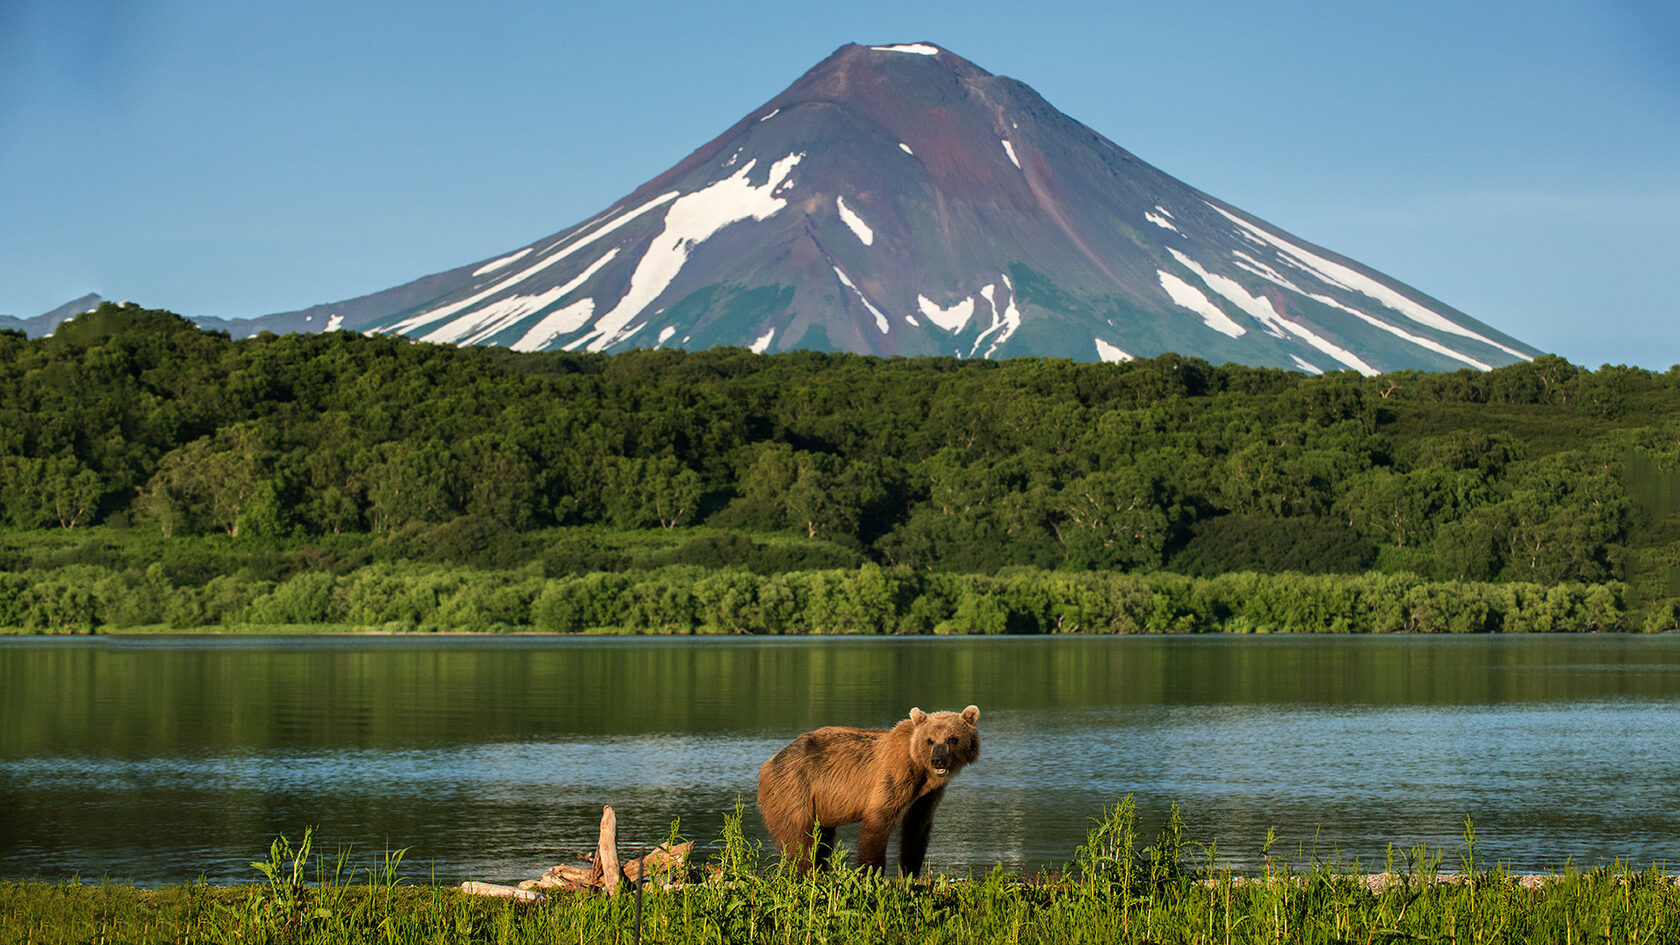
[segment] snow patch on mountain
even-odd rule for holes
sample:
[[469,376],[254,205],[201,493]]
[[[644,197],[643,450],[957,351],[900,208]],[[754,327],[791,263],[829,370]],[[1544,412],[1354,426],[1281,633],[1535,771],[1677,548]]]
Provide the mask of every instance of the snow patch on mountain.
[[924,55],[935,55],[940,51],[937,47],[927,44],[919,43],[915,44],[906,44],[875,46],[869,47],[873,50],[878,51],[896,52]]
[[873,245],[873,231],[862,219],[862,218],[847,206],[843,197],[837,197],[836,202],[839,213],[842,219],[846,224],[865,246]]
[[[1170,250],[1176,260],[1196,274],[1209,288],[1261,323],[1268,333],[1280,338],[1294,337],[1364,375],[1373,376],[1381,372],[1350,351],[1324,338],[1305,326],[1284,318],[1267,299],[1250,295],[1232,279],[1210,273],[1177,250]],[[1178,279],[1179,291],[1188,290],[1181,302],[1172,286],[1166,286],[1169,274],[1161,273],[1163,284],[1178,303],[1195,311],[1207,318],[1207,311],[1197,306],[1204,305],[1213,310],[1219,311],[1200,291]],[[1224,321],[1240,331],[1241,327],[1219,312]],[[1220,326],[1210,322],[1210,327],[1224,331]]]
[[1283,321],[1284,327],[1315,349],[1320,351],[1367,377],[1375,376],[1383,372],[1369,364],[1350,351],[1320,336],[1303,326],[1291,321]]
[[751,351],[756,354],[764,354],[768,349],[776,332],[776,328],[771,328],[763,335],[756,340],[749,346]]
[[510,346],[515,351],[527,352],[542,350],[560,336],[577,331],[585,325],[594,313],[596,304],[593,298],[584,298],[547,315]]
[[1115,363],[1133,360],[1133,356],[1118,347],[1107,342],[1102,339],[1098,338],[1093,340],[1100,359],[1104,362]]
[[530,246],[526,248],[487,263],[472,273],[475,278],[505,266],[527,255],[533,250]]
[[585,336],[587,351],[601,351],[629,336],[626,326],[672,284],[694,248],[726,226],[746,219],[763,220],[786,206],[786,198],[775,195],[805,154],[797,151],[773,163],[765,183],[753,186],[747,178],[758,159],[753,159],[729,177],[674,200],[666,214],[662,232],[654,238],[637,265],[623,299],[593,324],[591,332]]
[[[481,343],[530,315],[564,299],[617,255],[618,250],[615,246],[573,279],[562,285],[534,295],[508,297],[486,304],[428,333],[421,340],[440,343],[473,344]],[[575,304],[564,310],[572,314],[554,313],[546,317],[526,333],[515,345],[516,350],[538,350],[560,334],[577,330],[582,324],[570,324],[580,310]],[[533,345],[528,339],[541,336],[543,340]],[[593,301],[588,311],[582,311],[585,319],[593,309]],[[550,328],[567,325],[571,327],[556,328],[550,333]]]
[[1239,325],[1214,304],[1200,291],[1177,276],[1162,270],[1158,270],[1159,281],[1171,300],[1176,304],[1191,311],[1201,317],[1207,327],[1233,338],[1246,334],[1246,329]]
[[988,336],[997,333],[991,345],[983,356],[989,360],[1001,345],[1008,341],[1021,326],[1022,322],[1021,314],[1016,306],[1013,285],[1006,273],[1002,279],[1011,296],[1003,311],[999,312],[990,290],[994,287],[990,284],[981,291],[991,304],[993,321],[990,326],[977,337],[968,356],[973,357]]
[[1345,304],[1329,296],[1306,291],[1280,275],[1276,271],[1243,252],[1234,251],[1238,267],[1312,300],[1345,312],[1379,329],[1415,345],[1461,362],[1471,367],[1484,371],[1491,370],[1491,365],[1447,346],[1433,339],[1411,333],[1391,323]]
[[678,192],[669,192],[653,199],[634,209],[609,220],[587,234],[555,245],[565,247],[557,251],[551,247],[546,258],[460,301],[424,311],[410,318],[380,330],[404,334],[452,315],[510,288],[569,257],[583,247],[590,245],[650,211],[678,198]]
[[333,314],[329,319],[324,331],[329,332],[340,330],[344,321],[344,316],[337,314]]
[[1185,254],[1176,249],[1168,249],[1172,256],[1182,265],[1197,275],[1210,289],[1262,323],[1269,333],[1281,338],[1286,336],[1285,330],[1281,327],[1282,317],[1269,300],[1248,294],[1238,283],[1228,277],[1212,274]]
[[1172,231],[1176,233],[1180,233],[1177,227],[1165,217],[1155,212],[1146,212],[1145,217],[1146,220],[1164,229]]
[[884,314],[870,302],[870,301],[845,273],[836,266],[832,266],[833,270],[840,281],[854,292],[874,318],[877,327],[884,335],[890,331],[890,323]]
[[535,313],[557,302],[565,295],[567,287],[561,285],[536,294],[507,297],[481,307],[422,336],[421,341],[445,344],[471,343],[462,340],[488,323],[493,326],[516,321]]
[[1247,253],[1237,250],[1232,252],[1238,267],[1268,280],[1278,285],[1303,295],[1307,293],[1286,279],[1269,266]]
[[661,346],[671,338],[675,334],[677,330],[675,326],[666,326],[659,333],[656,343],[657,346]]
[[[965,298],[947,307],[942,307],[925,296],[918,294],[918,306],[923,315],[933,324],[951,333],[959,332],[971,319],[975,310],[975,302],[973,297]],[[993,287],[987,286],[987,291]]]
[[909,145],[903,142],[898,143],[899,148],[909,155],[914,156],[914,152]]
[[1293,354],[1288,355],[1299,369],[1307,373],[1314,375],[1321,375],[1325,372],[1320,368]]
[[1303,325],[1284,318],[1267,299],[1250,295],[1237,283],[1228,277],[1211,273],[1178,250],[1172,248],[1171,253],[1178,262],[1196,274],[1208,287],[1258,321],[1273,335],[1280,338],[1294,337],[1366,376],[1372,376],[1381,372],[1347,349],[1335,344]]
[[1348,267],[1324,258],[1271,233],[1209,203],[1208,205],[1235,223],[1242,229],[1278,249],[1321,280],[1331,285],[1359,292],[1372,298],[1412,320],[1431,328],[1469,338],[1498,349],[1526,361],[1531,361],[1532,357],[1453,322],[1444,316],[1404,296],[1385,285]]
[[1328,296],[1310,293],[1303,293],[1310,299],[1344,311],[1371,325],[1418,346],[1459,361],[1478,370],[1487,371],[1492,369],[1491,365],[1449,347],[1433,339],[1423,336],[1415,335],[1390,323],[1342,303]]
[[1001,143],[1010,161],[1020,170],[1021,164],[1011,143],[1008,139],[1001,139]]

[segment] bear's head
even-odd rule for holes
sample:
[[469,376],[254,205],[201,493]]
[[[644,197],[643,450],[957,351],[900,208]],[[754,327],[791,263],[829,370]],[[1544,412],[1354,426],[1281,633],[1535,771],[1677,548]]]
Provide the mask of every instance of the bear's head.
[[930,714],[913,707],[908,720],[912,728],[910,749],[913,759],[936,779],[947,779],[979,758],[980,748],[977,727],[979,709],[971,704],[961,712],[940,711]]

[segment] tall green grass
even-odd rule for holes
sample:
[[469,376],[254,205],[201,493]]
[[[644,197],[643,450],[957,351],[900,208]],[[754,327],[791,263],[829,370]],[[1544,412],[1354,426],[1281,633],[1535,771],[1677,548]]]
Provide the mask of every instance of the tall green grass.
[[[1026,878],[1003,873],[915,882],[878,878],[851,868],[801,877],[744,839],[737,810],[713,854],[709,882],[670,891],[649,886],[640,907],[640,942],[680,945],[831,943],[1589,943],[1658,943],[1680,941],[1680,890],[1664,872],[1618,866],[1583,871],[1566,868],[1534,889],[1503,869],[1476,863],[1474,832],[1468,829],[1460,870],[1443,875],[1441,854],[1421,850],[1391,861],[1381,884],[1346,869],[1268,857],[1259,876],[1240,876],[1219,867],[1216,843],[1189,843],[1176,816],[1153,843],[1140,849],[1135,808],[1128,799],[1102,815],[1062,873]],[[563,894],[537,905],[470,897],[454,889],[409,884],[400,879],[401,850],[387,855],[379,866],[352,876],[345,853],[321,856],[308,833],[296,847],[283,837],[254,865],[264,881],[237,889],[194,884],[158,890],[78,883],[0,882],[0,942],[37,943],[580,943],[633,945],[639,933],[637,897]]]

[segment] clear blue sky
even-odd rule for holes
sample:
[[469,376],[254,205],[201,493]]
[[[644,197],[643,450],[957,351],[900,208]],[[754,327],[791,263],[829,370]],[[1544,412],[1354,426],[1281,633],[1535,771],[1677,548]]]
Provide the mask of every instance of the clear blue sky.
[[1528,342],[1587,366],[1618,362],[1663,370],[1680,361],[1680,6],[1672,0],[1523,0],[1519,2],[1065,2],[637,3],[146,0],[0,0],[0,313],[31,317],[88,291],[193,315],[248,317],[351,297],[508,250],[593,215],[730,125],[844,42],[936,41],[991,71],[1028,82],[1056,106],[1165,171],[1309,240],[1367,263]]

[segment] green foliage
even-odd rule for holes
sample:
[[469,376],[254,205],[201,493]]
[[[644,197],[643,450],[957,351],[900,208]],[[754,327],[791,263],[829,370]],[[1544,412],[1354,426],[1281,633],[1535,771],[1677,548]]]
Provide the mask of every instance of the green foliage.
[[[1680,526],[1631,485],[1635,467],[1675,465],[1680,376],[1609,367],[1591,373],[1550,356],[1488,372],[1302,375],[1167,355],[1115,365],[1032,359],[995,363],[800,352],[764,357],[737,349],[530,354],[337,333],[228,339],[168,313],[107,304],[38,341],[6,337],[0,367],[0,523],[36,538],[106,525],[186,544],[156,557],[163,570],[111,565],[142,599],[153,586],[193,590],[185,599],[93,605],[117,585],[42,595],[29,621],[86,627],[110,619],[221,619],[254,604],[265,620],[286,613],[350,614],[347,604],[307,604],[275,596],[295,567],[261,555],[264,543],[361,537],[356,559],[321,563],[337,575],[375,561],[514,571],[534,562],[547,579],[683,565],[744,569],[760,576],[859,567],[984,575],[1025,567],[1046,571],[1353,574],[1368,568],[1447,581],[1544,585],[1633,581],[1632,607],[1656,612],[1679,599]],[[955,619],[1009,631],[1024,624],[991,603],[957,593],[886,621],[871,611],[817,620],[825,626],[935,629]],[[250,559],[234,567],[200,543],[212,535],[254,546]],[[1151,629],[1200,624],[1204,616],[1160,610],[1140,623]],[[411,622],[426,608],[423,594],[373,608]],[[503,590],[489,624],[505,624],[520,595]],[[670,626],[725,627],[738,619],[671,617]],[[1054,291],[1016,266],[1019,293]],[[643,543],[638,533],[670,532],[674,541]],[[750,547],[716,530],[753,534]]]
[[[1214,632],[1568,632],[1670,628],[1673,609],[1635,612],[1624,583],[1435,581],[1414,573],[1303,574],[1226,571],[1197,576],[1007,567],[994,574],[963,574],[845,561],[838,567],[783,569],[776,550],[784,540],[723,532],[643,543],[641,533],[584,529],[524,535],[536,547],[616,546],[613,569],[547,568],[538,560],[480,567],[438,556],[390,559],[390,538],[340,539],[330,548],[294,540],[259,545],[234,537],[163,540],[142,531],[119,536],[99,528],[60,534],[58,547],[0,541],[0,626],[38,632],[84,632],[155,625],[175,627],[289,627],[322,624],[402,630],[779,634],[1006,634]],[[845,550],[795,544],[814,558],[842,557]],[[481,550],[469,544],[462,557],[475,559]]]
[[338,581],[331,574],[313,571],[305,571],[296,574],[277,586],[269,593],[252,601],[244,616],[245,622],[270,625],[342,623],[346,619],[341,596],[336,593]]
[[1365,572],[1375,560],[1375,547],[1341,519],[1316,516],[1283,517],[1232,514],[1198,521],[1188,541],[1171,563],[1172,570],[1191,575],[1210,576],[1228,572],[1251,571],[1264,573],[1349,574]]

